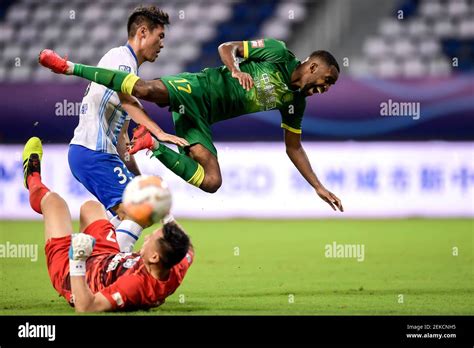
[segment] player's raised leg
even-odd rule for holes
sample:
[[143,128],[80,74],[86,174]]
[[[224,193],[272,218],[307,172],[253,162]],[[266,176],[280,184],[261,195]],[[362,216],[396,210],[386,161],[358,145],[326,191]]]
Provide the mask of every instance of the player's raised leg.
[[156,140],[144,126],[139,126],[134,130],[132,139],[129,150],[130,154],[134,154],[139,151],[145,149],[151,150],[154,156],[159,160],[174,173],[179,176],[187,182],[207,192],[214,193],[220,187],[222,180],[219,165],[215,156],[208,150],[200,144],[195,144],[189,148],[189,156],[181,153],[176,152]]
[[118,70],[102,68],[94,66],[90,66],[72,62],[60,57],[54,50],[44,49],[39,56],[39,63],[45,67],[51,69],[54,73],[79,76],[88,80],[105,86],[117,92],[121,92],[125,94],[132,95],[138,98],[157,103],[163,106],[169,105],[169,98],[168,91],[164,84],[159,80],[152,80],[148,81],[142,80],[134,74]]
[[[114,225],[116,234],[116,239],[121,252],[132,252],[135,244],[138,240],[143,230],[146,226],[142,226],[125,214],[122,203],[121,203],[111,209],[118,214],[118,215],[109,221]],[[84,231],[86,227],[95,221],[104,219],[108,220],[107,214],[103,205],[96,201],[87,201],[81,206],[80,213],[80,232]]]
[[80,210],[80,232],[84,232],[87,226],[98,220],[108,220],[108,218],[105,209],[101,203],[97,201],[90,200],[82,204]]
[[201,144],[195,144],[189,147],[189,156],[196,161],[203,167],[205,175],[200,187],[203,190],[210,193],[215,193],[220,187],[222,183],[222,178],[219,163],[216,156],[213,154]]
[[127,168],[118,155],[94,151],[81,146],[71,145],[69,149],[69,154],[68,158],[71,171],[77,180],[83,184],[102,204],[108,210],[117,214],[110,221],[116,229],[117,239],[121,252],[131,252],[135,243],[139,238],[144,227],[126,216],[121,207],[122,196],[124,188],[132,179],[134,175]]
[[24,185],[29,191],[29,197],[31,208],[38,213],[43,215],[45,240],[47,241],[51,238],[59,238],[71,235],[73,231],[71,221],[71,216],[67,205],[63,198],[56,193],[52,192],[42,183],[41,176],[41,163],[43,151],[41,142],[39,138],[34,137],[29,139],[24,148],[23,157]]

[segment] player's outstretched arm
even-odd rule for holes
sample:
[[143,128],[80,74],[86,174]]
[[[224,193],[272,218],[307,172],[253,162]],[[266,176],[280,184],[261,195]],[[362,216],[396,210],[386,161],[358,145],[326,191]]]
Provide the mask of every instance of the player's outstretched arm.
[[86,282],[85,276],[75,276],[71,278],[71,285],[72,291],[74,295],[74,299],[75,311],[79,313],[94,312],[100,312],[111,311],[113,308],[110,302],[100,292],[93,294],[89,288]]
[[76,312],[96,312],[109,311],[113,309],[112,304],[100,293],[93,294],[87,284],[86,279],[86,260],[91,255],[95,242],[94,238],[89,235],[82,233],[72,235],[69,253],[69,259],[71,287],[72,293],[74,297],[74,304]]
[[238,79],[242,87],[248,91],[254,86],[253,80],[250,74],[241,71],[239,65],[239,61],[237,57],[244,57],[244,46],[243,41],[233,41],[224,43],[219,46],[218,51],[222,61],[232,74],[232,77]]
[[129,154],[127,147],[130,142],[128,131],[130,121],[125,121],[125,122],[120,132],[117,143],[117,151],[120,157],[125,164],[128,170],[135,175],[139,175],[141,174],[138,166],[135,160],[134,156]]
[[329,191],[323,186],[314,172],[304,149],[301,143],[301,134],[294,133],[286,129],[284,131],[286,152],[290,159],[301,174],[315,190],[319,197],[329,204],[333,210],[336,210],[336,206],[339,211],[343,212],[343,209],[341,201],[338,197]]
[[[135,97],[121,93],[118,93],[123,109],[127,112],[135,123],[145,126],[160,142],[164,142],[172,144],[182,147],[189,146],[189,143],[184,139],[171,134],[165,132],[151,119],[137,99]],[[125,126],[121,129],[125,129],[123,140],[124,139],[128,138],[128,133],[126,133],[127,125],[123,125]]]

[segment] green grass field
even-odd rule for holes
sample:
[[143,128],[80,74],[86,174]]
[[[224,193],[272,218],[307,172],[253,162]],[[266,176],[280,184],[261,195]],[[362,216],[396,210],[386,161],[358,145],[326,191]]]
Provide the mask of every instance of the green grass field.
[[[150,311],[135,312],[142,315],[373,315],[401,315],[474,314],[473,249],[473,221],[465,219],[447,220],[410,219],[406,220],[239,220],[209,221],[185,220],[180,222],[192,237],[196,252],[195,261],[181,287],[160,307]],[[0,277],[1,283],[0,314],[13,315],[51,315],[74,314],[73,310],[53,289],[48,278],[44,256],[43,230],[41,222],[20,222],[0,221],[0,243],[39,243],[39,258],[36,263],[26,259],[0,258]],[[365,248],[365,258],[361,263],[352,258],[325,258],[325,245],[334,243],[363,244]],[[457,248],[458,256],[453,255],[453,248]]]

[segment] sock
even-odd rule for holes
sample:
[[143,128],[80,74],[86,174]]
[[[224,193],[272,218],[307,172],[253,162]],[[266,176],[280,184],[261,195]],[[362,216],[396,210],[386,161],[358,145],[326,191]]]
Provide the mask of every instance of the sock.
[[116,229],[116,233],[117,241],[119,245],[121,252],[132,252],[134,245],[142,233],[143,229],[139,224],[131,220],[123,220]]
[[174,216],[170,213],[169,214],[165,216],[162,220],[162,224],[166,224],[172,222],[176,221],[175,220]]
[[41,177],[39,173],[35,172],[27,177],[27,181],[29,193],[29,198],[30,204],[33,210],[38,213],[42,215],[41,206],[41,201],[45,194],[50,191],[41,181]]
[[72,75],[74,71],[74,68],[75,64],[73,62],[67,61],[68,68],[66,72],[67,75]]
[[[109,217],[109,220],[115,228],[116,230],[122,221],[119,217],[120,216],[117,215]],[[112,215],[111,213],[110,215]]]
[[118,70],[102,68],[75,63],[74,65],[73,74],[91,81],[105,86],[115,91],[127,94],[132,95],[132,91],[135,84],[139,79],[139,77],[133,74]]
[[178,153],[172,150],[166,146],[160,143],[157,148],[158,149],[153,150],[153,156],[159,160],[168,168],[174,173],[189,183],[199,188],[204,179],[205,173],[203,167],[197,162],[188,156]]

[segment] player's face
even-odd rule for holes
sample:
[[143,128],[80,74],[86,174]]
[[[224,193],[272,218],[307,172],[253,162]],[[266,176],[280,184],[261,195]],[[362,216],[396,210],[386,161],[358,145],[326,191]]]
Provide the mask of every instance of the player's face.
[[161,228],[156,230],[151,234],[145,236],[143,245],[140,251],[140,255],[145,263],[155,263],[159,261],[158,239],[163,236],[162,230]]
[[329,66],[321,60],[318,59],[310,64],[304,76],[302,92],[307,96],[311,96],[315,93],[324,93],[328,91],[331,85],[335,84],[338,78],[338,73],[337,69],[333,66]]
[[151,30],[147,30],[143,38],[142,44],[143,50],[143,55],[145,60],[150,62],[154,62],[157,58],[161,50],[164,46],[164,42],[165,34],[163,26],[160,25],[155,28]]

